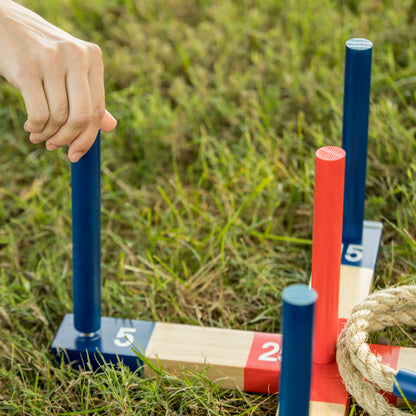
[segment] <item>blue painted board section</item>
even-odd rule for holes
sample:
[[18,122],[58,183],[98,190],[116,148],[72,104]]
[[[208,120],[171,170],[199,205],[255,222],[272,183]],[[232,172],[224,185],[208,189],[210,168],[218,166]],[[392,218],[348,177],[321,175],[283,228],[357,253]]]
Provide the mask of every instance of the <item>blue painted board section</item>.
[[362,226],[364,218],[364,208],[366,185],[367,153],[369,116],[372,52],[373,44],[368,39],[355,38],[347,41],[346,46],[344,93],[342,139],[342,147],[346,152],[345,184],[344,192],[343,241],[360,243],[362,235]]
[[77,162],[71,164],[72,200],[72,229],[73,251],[73,300],[76,329],[82,333],[92,333],[98,331],[100,327],[101,309],[101,244],[100,240],[101,230],[101,216],[100,209],[101,205],[100,188],[100,131],[94,144],[86,154]]
[[75,362],[86,368],[89,359],[94,370],[98,369],[104,362],[117,365],[120,360],[127,366],[134,371],[142,367],[143,363],[133,351],[133,347],[138,350],[144,353],[147,347],[155,326],[155,322],[102,317],[101,320],[101,329],[91,338],[80,336],[74,326],[74,314],[66,314],[63,320],[52,345],[52,353],[59,359],[64,358],[66,362]]
[[[396,397],[401,398],[403,397],[409,401],[414,402],[416,401],[416,373],[412,371],[404,369],[400,369],[396,376],[396,380],[399,385],[400,391],[395,383],[393,386],[393,393]],[[403,393],[403,395],[401,394],[400,389]]]
[[382,236],[382,223],[374,221],[366,221],[363,222],[363,233],[361,242],[357,244],[353,243],[343,242],[341,264],[345,265],[368,268],[375,270]]
[[283,304],[282,311],[282,358],[280,378],[280,387],[278,411],[278,416],[308,416],[311,387],[312,357],[313,333],[315,304],[318,297],[317,292],[305,285],[297,284],[285,288],[282,293]]

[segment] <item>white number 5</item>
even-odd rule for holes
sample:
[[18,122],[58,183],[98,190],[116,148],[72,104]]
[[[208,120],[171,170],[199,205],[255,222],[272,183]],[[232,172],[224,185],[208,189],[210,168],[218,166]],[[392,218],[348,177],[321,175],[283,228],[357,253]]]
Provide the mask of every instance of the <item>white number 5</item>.
[[358,262],[362,260],[363,256],[363,246],[358,244],[349,244],[346,251],[345,255],[345,259],[350,262]]
[[116,338],[115,340],[114,338],[114,344],[119,347],[127,347],[131,345],[134,341],[134,337],[132,334],[136,332],[136,328],[121,327],[118,332]]

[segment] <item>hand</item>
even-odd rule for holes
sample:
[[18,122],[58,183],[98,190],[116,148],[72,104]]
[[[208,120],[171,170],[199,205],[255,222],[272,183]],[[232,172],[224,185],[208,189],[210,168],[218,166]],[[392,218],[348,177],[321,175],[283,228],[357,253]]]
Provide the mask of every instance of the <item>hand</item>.
[[115,119],[105,108],[105,96],[103,76],[103,64],[101,51],[98,46],[76,38],[49,23],[35,13],[9,0],[0,0],[0,74],[21,91],[27,111],[27,120],[23,128],[30,133],[29,140],[34,143],[46,142],[47,150],[54,150],[62,146],[69,145],[68,156],[72,162],[78,161],[88,150],[94,142],[98,130],[107,131],[114,129],[117,123]]

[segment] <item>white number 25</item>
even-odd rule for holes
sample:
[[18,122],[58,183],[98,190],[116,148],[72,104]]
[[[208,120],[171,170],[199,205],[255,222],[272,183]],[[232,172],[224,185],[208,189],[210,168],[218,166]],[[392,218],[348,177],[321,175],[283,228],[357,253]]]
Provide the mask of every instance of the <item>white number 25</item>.
[[281,356],[279,353],[280,349],[280,345],[278,343],[274,342],[267,342],[261,346],[264,349],[269,349],[265,353],[259,356],[258,359],[260,361],[267,361],[274,362],[281,361]]

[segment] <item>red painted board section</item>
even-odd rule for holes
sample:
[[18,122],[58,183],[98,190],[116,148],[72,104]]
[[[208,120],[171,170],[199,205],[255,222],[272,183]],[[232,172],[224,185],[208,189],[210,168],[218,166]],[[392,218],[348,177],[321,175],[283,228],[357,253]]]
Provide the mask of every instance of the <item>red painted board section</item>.
[[267,393],[272,394],[278,392],[278,384],[280,375],[281,363],[282,334],[269,334],[256,332],[252,344],[244,371],[244,391],[258,393]]
[[[273,394],[279,391],[279,383],[281,364],[282,335],[255,332],[246,365],[244,369],[244,391],[248,392]],[[313,368],[317,368],[316,373],[312,375],[313,380],[312,383],[312,400],[317,401],[326,401],[334,403],[345,403],[341,398],[345,393],[345,389],[340,388],[337,377],[339,377],[337,368],[332,365],[328,367],[319,367],[314,364]],[[345,325],[347,319],[339,319],[337,333],[339,334]],[[328,389],[326,385],[334,382],[334,378],[336,383],[336,389]],[[319,381],[319,377],[323,377],[322,386]]]
[[373,344],[369,344],[370,349],[375,355],[380,356],[382,363],[387,365],[394,369],[397,369],[400,352],[400,347],[396,346],[383,345]]
[[[380,356],[382,363],[394,369],[397,369],[400,352],[400,347],[396,346],[369,344],[369,347],[373,354]],[[383,396],[384,396],[387,401],[393,405],[397,405],[397,397],[392,394],[394,393],[384,392]]]
[[349,402],[349,396],[345,388],[338,370],[336,362],[328,364],[321,364],[313,363],[312,373],[311,394],[311,401],[340,404],[345,405]]
[[[329,364],[321,364],[313,363],[311,389],[311,401],[341,404],[347,406],[349,400],[349,396],[343,384],[342,379],[339,373],[337,364],[334,362]],[[339,335],[342,331],[347,321],[344,317],[338,320],[337,334]]]

